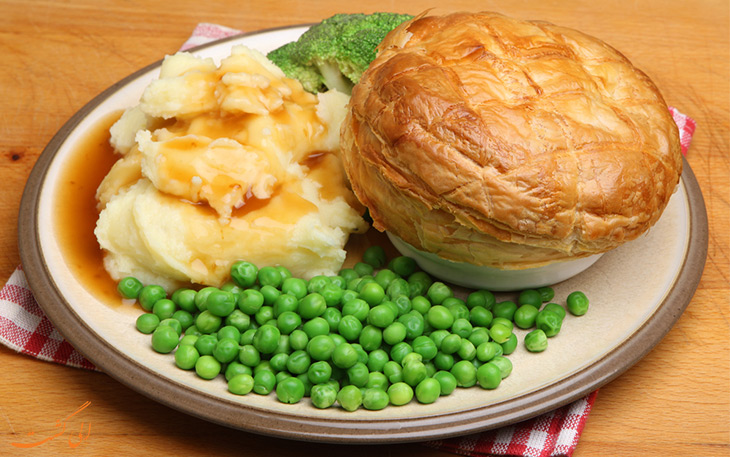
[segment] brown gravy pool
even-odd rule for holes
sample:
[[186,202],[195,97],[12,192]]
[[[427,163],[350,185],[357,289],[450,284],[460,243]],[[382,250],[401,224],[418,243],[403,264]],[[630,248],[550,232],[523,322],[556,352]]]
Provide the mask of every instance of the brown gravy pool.
[[103,254],[94,234],[94,230],[98,216],[95,194],[100,183],[120,156],[114,152],[109,142],[110,137],[109,128],[121,116],[121,112],[113,112],[99,120],[75,147],[73,153],[68,157],[55,192],[54,217],[55,227],[63,255],[69,268],[90,293],[106,304],[116,306],[123,303],[116,289],[116,284],[103,267]]

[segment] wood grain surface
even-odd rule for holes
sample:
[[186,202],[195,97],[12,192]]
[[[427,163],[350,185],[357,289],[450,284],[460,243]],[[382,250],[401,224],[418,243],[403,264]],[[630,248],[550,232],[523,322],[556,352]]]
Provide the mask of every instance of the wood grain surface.
[[[440,10],[493,10],[524,19],[541,19],[578,29],[601,38],[623,52],[658,84],[668,103],[696,119],[698,127],[687,158],[701,186],[707,208],[710,236],[707,263],[697,293],[676,325],[648,356],[601,390],[574,456],[730,456],[730,263],[728,259],[730,239],[730,135],[730,52],[729,9],[727,1],[646,0],[641,2],[614,0],[529,0],[509,2],[457,0]],[[292,24],[315,22],[338,12],[394,11],[416,13],[442,3],[412,0],[359,2],[325,1],[248,1],[72,0],[68,1],[2,0],[0,6],[0,280],[5,281],[19,263],[16,223],[20,199],[27,176],[48,141],[70,116],[98,93],[130,73],[176,51],[199,22],[212,22],[247,31]],[[0,346],[0,455],[206,455],[287,456],[316,454],[423,456],[448,455],[417,444],[353,447],[292,442],[235,431],[195,419],[143,397],[105,375],[38,361]],[[49,436],[58,421],[78,411],[67,434],[31,449],[18,449],[9,444],[30,435]],[[76,448],[72,445],[88,432],[88,439]]]

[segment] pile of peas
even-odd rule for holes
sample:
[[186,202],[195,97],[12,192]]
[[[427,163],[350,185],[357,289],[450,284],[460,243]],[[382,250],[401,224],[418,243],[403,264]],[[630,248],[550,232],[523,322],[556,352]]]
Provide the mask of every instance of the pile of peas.
[[[551,302],[555,293],[550,287],[522,291],[516,301],[497,302],[493,293],[483,290],[472,291],[464,301],[454,296],[453,289],[418,270],[414,259],[403,256],[388,260],[381,246],[367,248],[362,261],[334,276],[316,276],[308,281],[294,277],[285,267],[258,267],[248,262],[236,262],[231,269],[231,281],[220,288],[178,289],[170,296],[158,285],[145,285],[131,276],[120,281],[117,288],[123,297],[136,300],[146,312],[137,318],[136,327],[142,333],[151,334],[151,348],[160,353],[173,353],[177,367],[194,371],[206,381],[224,375],[230,392],[242,396],[251,392],[265,396],[273,392],[281,403],[297,403],[307,396],[316,408],[327,408],[337,404],[345,410],[380,410],[389,405],[405,405],[414,399],[425,405],[453,392],[456,387],[478,386],[494,390],[513,370],[508,357],[519,345],[513,328],[532,329],[522,341],[527,351],[542,352],[547,348],[548,340],[560,331],[566,312],[562,306]],[[574,292],[567,297],[567,309],[576,316],[586,313],[589,303],[583,292]]]

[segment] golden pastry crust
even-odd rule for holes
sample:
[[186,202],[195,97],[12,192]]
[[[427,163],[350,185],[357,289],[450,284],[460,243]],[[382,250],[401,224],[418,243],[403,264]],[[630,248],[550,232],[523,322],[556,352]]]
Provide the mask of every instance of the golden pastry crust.
[[495,13],[457,13],[444,16],[418,17],[391,32],[381,44],[379,54],[353,90],[348,116],[341,129],[342,159],[356,196],[368,207],[377,230],[387,230],[418,248],[451,260],[504,268],[523,268],[604,252],[639,236],[657,221],[679,181],[682,167],[678,130],[660,93],[652,81],[612,47],[581,32],[543,22],[517,20]]

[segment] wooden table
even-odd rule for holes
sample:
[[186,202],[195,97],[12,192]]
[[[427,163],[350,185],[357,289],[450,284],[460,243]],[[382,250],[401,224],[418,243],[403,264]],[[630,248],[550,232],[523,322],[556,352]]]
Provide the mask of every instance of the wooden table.
[[[448,2],[452,10],[495,10],[524,19],[544,19],[598,36],[622,51],[657,83],[669,103],[696,119],[698,128],[687,158],[705,196],[710,227],[709,256],[698,291],[675,327],[646,358],[601,390],[574,456],[618,455],[695,456],[730,455],[730,325],[730,255],[729,167],[730,35],[727,2],[660,0],[638,2],[562,0],[510,2],[460,0]],[[16,222],[23,187],[34,162],[54,133],[77,110],[99,92],[135,70],[177,50],[198,22],[213,22],[248,31],[296,23],[316,22],[337,12],[361,12],[357,3],[337,1],[220,1],[216,2],[140,0],[51,2],[31,0],[1,0],[0,5],[0,225],[0,278],[4,281],[19,263]],[[105,375],[38,361],[0,346],[0,455],[218,455],[306,455],[324,451],[334,454],[447,455],[416,444],[354,448],[292,442],[234,431],[195,419],[147,399]],[[30,449],[17,449],[8,444],[30,433],[51,429],[56,421],[78,410],[87,401],[82,420],[91,426],[89,440],[74,449],[65,438]],[[366,11],[394,11],[416,13],[434,5],[434,1],[368,1]]]

